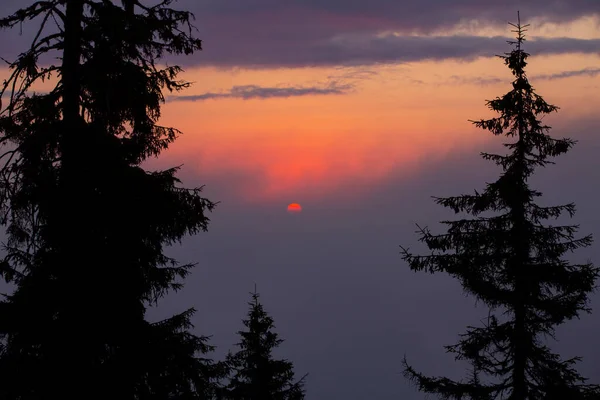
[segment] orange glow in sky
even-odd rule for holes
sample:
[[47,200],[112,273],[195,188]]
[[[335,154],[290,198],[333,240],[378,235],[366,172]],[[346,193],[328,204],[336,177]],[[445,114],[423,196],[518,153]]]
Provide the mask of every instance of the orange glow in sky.
[[[489,133],[474,128],[468,120],[495,117],[485,106],[485,101],[502,95],[511,89],[512,76],[502,61],[492,55],[470,61],[432,61],[358,67],[249,69],[188,68],[180,77],[195,83],[182,96],[205,96],[198,100],[168,101],[163,107],[160,125],[178,127],[184,134],[160,157],[159,164],[167,166],[184,164],[184,168],[198,177],[199,181],[221,182],[244,202],[281,201],[292,198],[304,201],[334,194],[341,190],[357,192],[369,186],[378,184],[393,175],[397,178],[407,177],[454,152],[479,153],[484,142],[497,140]],[[563,73],[600,69],[600,56],[596,54],[532,55],[528,67],[528,75],[535,89],[550,103],[561,107],[558,115],[549,116],[544,122],[593,118],[600,104],[600,73]],[[345,87],[344,93],[246,99],[232,95],[232,88],[252,86],[262,88],[316,87],[327,88],[335,84]],[[600,27],[583,20],[566,27],[548,24],[537,32],[537,36],[557,37],[570,35],[583,38],[600,37]],[[486,28],[466,26],[438,34],[472,33],[491,36],[508,32]],[[569,136],[569,132],[552,132],[556,135]]]
[[[162,124],[175,126],[185,133],[168,150],[165,162],[185,165],[202,176],[236,176],[236,194],[247,202],[281,201],[287,198],[316,198],[334,193],[342,188],[360,188],[366,185],[376,185],[391,174],[408,177],[424,166],[457,150],[472,154],[481,150],[482,143],[495,140],[491,134],[474,128],[468,120],[494,117],[484,102],[510,90],[512,77],[500,59],[490,57],[468,62],[453,61],[416,63],[399,66],[383,66],[371,68],[376,74],[371,78],[354,82],[354,91],[345,94],[245,100],[233,98],[169,102],[164,107]],[[600,103],[599,76],[577,76],[561,79],[536,79],[536,75],[543,75],[600,66],[600,57],[593,55],[532,56],[529,65],[530,79],[536,90],[549,102],[561,108],[558,115],[547,117],[550,124],[558,118],[574,119],[592,115]],[[188,70],[184,77],[196,83],[185,95],[224,91],[236,85],[254,84],[263,87],[275,87],[284,83],[308,86],[341,72],[336,69],[305,69],[249,70],[236,73],[211,69]],[[500,78],[499,83],[481,84],[477,79]]]

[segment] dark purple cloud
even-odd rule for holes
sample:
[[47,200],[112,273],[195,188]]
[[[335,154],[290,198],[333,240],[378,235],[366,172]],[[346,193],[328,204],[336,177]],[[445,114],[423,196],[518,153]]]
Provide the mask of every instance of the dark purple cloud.
[[[379,63],[397,63],[423,60],[468,59],[483,56],[491,56],[508,48],[503,37],[490,38],[471,36],[445,37],[434,36],[416,37],[410,35],[415,33],[427,35],[462,22],[467,22],[473,26],[504,26],[508,35],[507,21],[514,21],[519,9],[524,22],[535,19],[552,22],[568,22],[584,16],[600,16],[600,4],[599,0],[532,0],[525,2],[518,0],[370,0],[180,0],[174,6],[195,12],[198,36],[204,40],[204,50],[191,57],[177,58],[177,62],[184,65],[203,66],[262,68],[350,65],[371,65]],[[534,54],[598,53],[600,40],[584,40],[569,38],[531,40],[526,48]],[[12,57],[25,46],[36,24],[30,22],[21,38],[14,32],[3,37],[3,46],[0,56]],[[4,15],[25,4],[15,0],[7,0],[0,3],[0,14]],[[380,35],[389,31],[399,32],[402,36]],[[530,32],[535,37],[535,25]]]
[[[398,19],[406,22],[413,21],[416,15],[422,15],[427,10],[432,17],[428,19],[430,25],[438,25],[441,19],[440,15],[445,15],[445,19],[454,22],[462,18],[475,18],[481,15],[489,17],[508,12],[515,14],[518,9],[524,17],[541,16],[555,20],[561,21],[596,12],[600,9],[596,0],[555,0],[551,2],[544,0],[530,0],[526,2],[519,0],[505,0],[501,2],[494,0],[422,0],[418,2],[403,0],[398,1],[388,0],[372,0],[368,2],[361,0],[209,0],[196,3],[199,11],[207,11],[218,15],[223,14],[244,15],[258,12],[287,10],[291,9],[333,13],[346,15],[386,16],[391,19]],[[194,0],[185,0],[178,3],[187,5],[194,4]]]
[[197,95],[181,96],[173,96],[168,98],[169,101],[199,101],[215,99],[233,98],[246,100],[257,99],[285,98],[314,95],[336,95],[345,94],[351,91],[355,87],[350,84],[340,84],[336,82],[330,82],[327,86],[321,87],[314,86],[308,87],[299,86],[293,87],[264,87],[253,85],[233,86],[228,92],[209,92]]
[[[374,33],[350,33],[317,40],[297,41],[293,44],[283,40],[249,40],[237,45],[244,48],[239,50],[225,38],[219,38],[212,44],[209,39],[205,42],[204,51],[186,59],[181,59],[177,61],[188,64],[228,67],[268,68],[273,67],[304,67],[345,65],[349,66],[412,62],[427,60],[439,61],[449,59],[471,60],[480,57],[490,57],[510,50],[506,42],[510,37],[454,36],[399,36],[390,34],[383,36]],[[526,50],[534,54],[560,54],[581,53],[600,54],[600,39],[551,38],[533,38],[526,43]]]
[[[205,41],[205,50],[186,61],[193,64],[226,67],[238,66],[258,68],[273,67],[295,67],[345,65],[370,65],[380,63],[394,63],[424,60],[467,59],[482,56],[492,56],[507,49],[505,38],[465,37],[414,37],[408,35],[416,33],[426,35],[464,21],[472,22],[476,25],[506,27],[507,35],[510,28],[505,23],[516,20],[516,12],[520,9],[524,22],[533,18],[554,22],[568,22],[583,16],[600,15],[600,2],[593,0],[533,0],[525,3],[517,0],[498,1],[486,0],[433,0],[411,1],[375,0],[371,1],[355,0],[268,0],[236,1],[232,0],[195,2],[188,0],[179,3],[196,11],[199,34]],[[589,41],[566,38],[532,41],[528,43],[528,51],[550,54],[575,52],[598,53],[600,40]],[[390,31],[401,33],[399,37],[379,35]],[[534,26],[530,34],[535,35]]]
[[[585,15],[598,14],[600,6],[596,0],[530,0],[526,2],[519,0],[422,0],[418,1],[410,0],[275,0],[212,0],[197,2],[193,0],[179,1],[182,6],[195,10],[200,22],[205,14],[217,18],[223,17],[240,19],[283,16],[287,16],[290,23],[294,15],[297,21],[311,24],[329,19],[330,25],[341,27],[353,23],[357,28],[374,27],[381,29],[396,29],[426,33],[439,28],[448,27],[465,20],[476,20],[486,24],[503,24],[508,20],[515,20],[519,10],[523,19],[540,18],[554,22],[567,22]],[[273,19],[271,23],[278,24]]]
[[[178,62],[225,67],[232,67],[236,66],[252,68],[333,66],[343,65],[352,66],[410,62],[429,60],[441,61],[448,59],[471,60],[480,57],[488,57],[505,52],[509,49],[506,43],[509,37],[447,36],[402,36],[349,35],[320,42],[308,42],[298,43],[296,47],[288,47],[282,42],[268,44],[256,42],[247,43],[246,53],[230,52],[231,47],[206,44],[205,50],[192,58],[178,60]],[[599,54],[600,39],[590,39],[558,38],[529,40],[526,49],[533,54],[559,54],[582,53]]]

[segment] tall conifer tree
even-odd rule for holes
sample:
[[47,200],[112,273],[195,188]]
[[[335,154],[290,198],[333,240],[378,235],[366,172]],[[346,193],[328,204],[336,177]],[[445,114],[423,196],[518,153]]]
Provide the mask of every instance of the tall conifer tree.
[[238,352],[228,355],[227,361],[233,373],[229,384],[226,388],[224,398],[231,400],[299,400],[304,399],[304,384],[305,376],[298,381],[294,382],[293,364],[286,360],[275,360],[271,352],[283,342],[274,331],[274,321],[264,310],[262,305],[259,301],[259,294],[255,291],[252,295],[248,317],[243,323],[248,330],[238,332],[241,338]]
[[469,361],[476,373],[464,382],[441,377],[428,377],[416,371],[404,361],[406,376],[424,392],[433,393],[444,399],[570,400],[594,398],[600,393],[597,385],[591,385],[573,368],[578,358],[563,360],[545,344],[544,339],[553,335],[557,326],[588,310],[588,295],[593,289],[599,270],[590,263],[574,264],[564,259],[567,253],[591,244],[591,236],[575,238],[577,226],[549,224],[543,221],[574,214],[575,205],[542,206],[535,202],[542,194],[529,186],[528,180],[536,168],[552,164],[550,158],[566,153],[575,143],[571,138],[555,139],[549,136],[550,127],[541,123],[544,115],[559,110],[537,94],[526,76],[525,69],[529,55],[523,49],[525,27],[520,22],[515,26],[516,41],[509,41],[515,48],[501,57],[514,76],[511,90],[503,96],[487,102],[489,108],[500,115],[494,119],[474,121],[475,126],[513,140],[504,145],[510,152],[504,155],[482,153],[483,158],[495,162],[504,171],[495,182],[487,184],[482,193],[435,199],[437,203],[458,213],[470,214],[474,217],[442,222],[449,227],[446,234],[434,235],[427,228],[420,229],[421,239],[431,251],[430,255],[414,255],[403,248],[403,257],[413,271],[444,272],[460,281],[465,291],[489,307],[490,315],[483,327],[469,327],[457,345],[445,347],[459,359]]
[[[201,42],[192,35],[191,13],[171,8],[173,0],[161,0],[148,7],[138,0],[123,1],[124,8],[109,0],[40,0],[0,20],[0,28],[10,28],[35,18],[41,23],[33,44],[8,65],[11,74],[2,86],[1,97],[7,99],[0,115],[0,144],[5,148],[0,173],[0,200],[2,223],[7,226],[8,240],[0,272],[6,281],[15,283],[16,289],[0,305],[0,399],[203,399],[212,397],[220,369],[202,356],[210,350],[205,338],[190,333],[192,309],[155,324],[146,320],[146,309],[172,289],[178,289],[192,265],[181,265],[164,254],[163,246],[177,242],[185,235],[208,229],[206,212],[215,205],[200,195],[201,188],[189,190],[180,187],[175,168],[149,172],[140,165],[150,157],[157,156],[177,137],[178,130],[158,125],[164,90],[182,90],[190,85],[177,79],[180,67],[158,65],[165,54],[189,54],[201,49]],[[47,93],[35,93],[30,89],[46,78],[57,84]],[[54,64],[52,55],[61,61]]]

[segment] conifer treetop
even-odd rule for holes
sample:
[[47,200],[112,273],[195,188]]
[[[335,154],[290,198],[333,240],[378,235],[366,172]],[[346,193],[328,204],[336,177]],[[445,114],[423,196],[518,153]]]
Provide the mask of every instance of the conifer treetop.
[[293,365],[290,361],[283,359],[275,359],[272,353],[283,341],[274,330],[274,321],[264,309],[259,299],[259,294],[255,290],[251,296],[247,318],[242,321],[247,330],[238,331],[241,340],[236,346],[240,349],[234,354],[228,354],[227,361],[233,370],[233,375],[225,391],[225,398],[232,400],[300,400],[304,398],[304,382],[307,375],[296,381],[294,379]]

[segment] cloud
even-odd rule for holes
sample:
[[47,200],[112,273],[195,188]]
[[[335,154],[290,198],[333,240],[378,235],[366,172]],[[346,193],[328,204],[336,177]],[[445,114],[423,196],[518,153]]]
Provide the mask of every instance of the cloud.
[[[383,35],[371,34],[349,34],[313,41],[299,41],[290,45],[284,41],[271,43],[267,42],[253,41],[246,43],[243,51],[236,51],[234,44],[220,40],[212,45],[209,41],[205,46],[204,51],[188,59],[180,58],[177,62],[188,64],[199,63],[218,67],[275,68],[348,66],[367,66],[371,65],[415,62],[427,60],[441,61],[450,59],[455,60],[471,60],[481,57],[490,57],[511,50],[505,42],[511,38],[501,36],[491,37],[458,35],[454,36],[401,36],[393,34]],[[550,38],[538,38],[527,42],[526,50],[536,55],[565,54],[580,53],[599,54],[600,39]]]
[[[520,10],[524,22],[533,22],[529,32],[534,36],[545,22],[566,23],[584,17],[600,16],[600,3],[596,0],[556,0],[549,4],[546,0],[532,0],[524,4],[519,0],[494,1],[490,0],[424,0],[417,2],[410,0],[375,0],[367,2],[362,0],[250,0],[246,2],[230,0],[195,2],[183,0],[180,4],[196,11],[199,35],[204,41],[204,51],[178,62],[196,65],[207,65],[220,67],[269,68],[352,66],[410,62],[425,60],[468,59],[479,57],[489,57],[507,50],[506,37],[476,37],[481,28],[498,27],[508,33],[510,29],[506,22],[516,20],[516,11]],[[569,38],[532,38],[527,43],[527,50],[535,54],[598,53],[600,39],[589,40]],[[456,26],[468,27],[467,33],[460,36],[445,36],[438,33]]]
[[586,68],[578,70],[564,71],[558,73],[538,75],[534,79],[552,80],[568,78],[573,77],[585,76],[594,77],[600,75],[600,68]]
[[497,84],[502,83],[506,83],[508,80],[496,77],[470,77],[454,75],[450,77],[450,83],[459,85],[466,84],[471,84],[479,86],[484,86]]
[[[492,56],[507,49],[504,37],[475,37],[481,28],[498,27],[510,31],[505,22],[516,20],[516,11],[520,10],[524,22],[533,22],[529,32],[535,34],[544,22],[567,23],[583,17],[600,17],[600,2],[596,0],[531,0],[524,3],[520,0],[422,0],[418,2],[411,0],[285,0],[204,0],[179,0],[174,7],[191,11],[196,15],[197,36],[204,40],[204,50],[191,56],[174,57],[167,59],[184,66],[208,66],[224,68],[264,68],[357,65],[372,65],[384,63],[398,63],[425,60],[466,59]],[[527,43],[527,49],[535,54],[598,53],[600,39],[553,38],[532,40]],[[10,59],[27,45],[37,26],[36,22],[24,25],[24,36],[17,36],[18,28],[2,37],[7,44],[0,54]],[[460,36],[437,36],[440,31],[449,30],[456,26],[467,27],[467,34]],[[5,15],[19,6],[18,0],[0,1],[0,15]]]
[[[564,71],[548,74],[543,74],[535,75],[529,78],[531,81],[542,80],[551,80],[564,79],[574,77],[585,76],[594,77],[600,75],[600,68],[583,68],[585,69]],[[506,83],[509,81],[505,78],[495,77],[491,76],[485,77],[473,77],[452,75],[449,80],[449,84],[456,84],[460,85],[465,84],[471,84],[479,86],[493,85],[495,84]]]
[[355,87],[350,84],[339,84],[336,82],[332,82],[323,87],[315,87],[317,86],[305,87],[300,86],[292,87],[264,87],[253,85],[233,86],[229,91],[216,93],[214,92],[209,92],[197,95],[183,96],[174,96],[169,98],[169,101],[201,101],[205,100],[231,98],[247,100],[256,99],[284,98],[315,95],[339,95],[348,93]]
[[342,72],[337,74],[328,76],[327,78],[332,81],[343,80],[366,80],[371,79],[379,75],[378,71],[371,70],[364,68],[353,68],[337,67],[337,70]]
[[494,0],[422,0],[418,2],[411,0],[372,0],[367,2],[363,0],[248,0],[210,0],[199,2],[192,0],[180,0],[178,4],[185,8],[195,10],[200,22],[206,16],[213,18],[230,18],[257,19],[270,16],[284,18],[283,23],[294,26],[313,21],[312,25],[307,26],[305,30],[318,28],[321,23],[327,21],[329,26],[336,26],[339,30],[353,25],[357,29],[376,26],[383,29],[398,28],[408,31],[430,32],[436,29],[452,26],[465,21],[479,21],[486,24],[504,25],[507,20],[515,20],[518,9],[524,20],[536,19],[554,22],[568,22],[583,16],[598,15],[600,8],[596,0],[529,0],[525,3],[521,0],[505,0],[501,2]]

